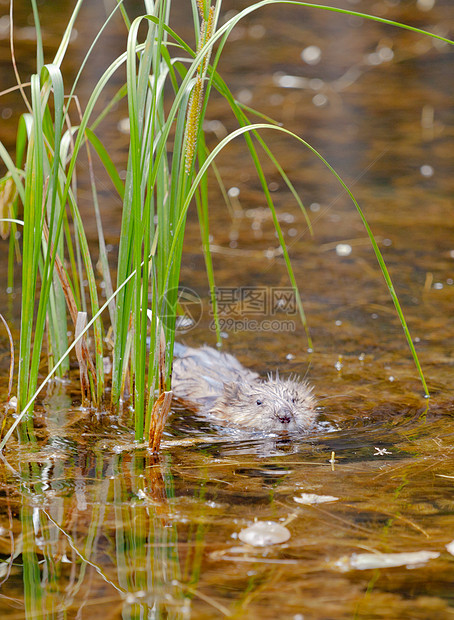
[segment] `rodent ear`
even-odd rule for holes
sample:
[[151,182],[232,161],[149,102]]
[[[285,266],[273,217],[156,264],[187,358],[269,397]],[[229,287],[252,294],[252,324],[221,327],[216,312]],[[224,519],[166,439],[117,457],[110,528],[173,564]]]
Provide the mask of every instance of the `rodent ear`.
[[230,383],[224,383],[224,391],[225,395],[229,398],[236,398],[238,395],[239,390],[238,389],[238,384],[233,382],[228,382]]

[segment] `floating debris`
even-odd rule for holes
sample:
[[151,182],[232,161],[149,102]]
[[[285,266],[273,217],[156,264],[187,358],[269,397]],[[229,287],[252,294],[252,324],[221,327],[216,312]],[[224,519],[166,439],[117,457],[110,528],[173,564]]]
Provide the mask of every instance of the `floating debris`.
[[301,55],[302,60],[306,63],[310,65],[314,65],[319,63],[321,59],[322,54],[321,50],[318,46],[314,45],[310,45],[302,50]]
[[286,527],[271,521],[260,521],[255,523],[251,526],[240,531],[238,535],[239,539],[243,542],[255,546],[265,546],[283,543],[290,538],[290,532]]
[[317,107],[322,107],[328,104],[329,100],[327,96],[321,93],[317,93],[312,99],[313,104]]
[[373,456],[377,456],[390,455],[393,453],[389,451],[385,448],[374,447],[374,448],[376,451],[373,455]]
[[309,505],[338,501],[339,499],[338,497],[327,495],[319,495],[311,493],[303,493],[299,496],[296,496],[293,498],[295,502],[302,504]]
[[434,170],[432,166],[428,165],[423,165],[420,167],[420,171],[421,175],[427,178],[432,177],[434,173]]
[[419,10],[426,12],[431,10],[435,5],[435,0],[417,0],[416,5]]
[[123,134],[128,135],[130,134],[130,119],[128,118],[122,118],[117,124],[117,128],[119,132]]
[[354,553],[350,557],[346,556],[341,557],[334,566],[344,573],[350,570],[364,570],[380,568],[388,568],[404,566],[408,569],[412,569],[420,567],[426,564],[429,560],[438,558],[440,554],[438,552],[426,551],[419,551],[417,552],[389,553],[384,554],[380,553],[366,553],[358,554]]
[[344,243],[340,243],[336,245],[336,254],[339,256],[348,256],[350,255],[352,251],[352,247],[350,244]]

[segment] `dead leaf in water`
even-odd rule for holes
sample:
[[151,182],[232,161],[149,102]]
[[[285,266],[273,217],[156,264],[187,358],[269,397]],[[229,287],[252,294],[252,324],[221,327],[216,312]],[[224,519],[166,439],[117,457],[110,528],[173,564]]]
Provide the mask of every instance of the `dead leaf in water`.
[[302,504],[308,505],[325,503],[337,501],[340,499],[338,497],[327,495],[319,495],[311,493],[302,493],[299,497],[296,496],[293,498],[295,502]]
[[346,572],[350,570],[366,570],[378,568],[388,568],[404,566],[408,569],[414,569],[422,566],[428,561],[439,557],[440,552],[424,551],[416,552],[390,553],[366,553],[358,554],[354,553],[350,557],[344,556],[337,561],[334,565],[342,572]]

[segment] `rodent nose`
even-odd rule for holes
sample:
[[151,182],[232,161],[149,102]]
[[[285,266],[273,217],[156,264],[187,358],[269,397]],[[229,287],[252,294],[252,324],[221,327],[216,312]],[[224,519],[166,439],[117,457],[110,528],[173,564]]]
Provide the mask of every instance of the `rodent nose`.
[[278,414],[278,418],[282,424],[288,424],[291,422],[292,418],[292,413],[290,409],[281,409]]

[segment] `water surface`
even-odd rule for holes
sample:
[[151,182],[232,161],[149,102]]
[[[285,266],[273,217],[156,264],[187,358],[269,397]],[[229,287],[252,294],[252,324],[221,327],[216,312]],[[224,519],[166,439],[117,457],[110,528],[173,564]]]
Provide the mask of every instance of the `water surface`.
[[[53,384],[35,413],[39,443],[33,452],[11,442],[0,465],[2,496],[0,515],[0,609],[3,618],[169,618],[454,618],[454,559],[446,547],[454,538],[452,389],[454,332],[452,309],[454,296],[452,52],[448,47],[409,32],[348,17],[288,6],[262,9],[249,17],[232,35],[219,69],[239,99],[280,121],[319,150],[350,187],[364,211],[386,261],[402,305],[433,398],[426,400],[402,330],[362,222],[340,185],[308,149],[276,132],[263,134],[299,192],[309,214],[313,233],[273,166],[263,158],[305,307],[314,352],[292,307],[272,308],[273,295],[290,287],[285,266],[258,181],[244,143],[236,139],[219,158],[218,165],[237,211],[233,220],[214,181],[210,185],[211,225],[217,284],[223,298],[256,292],[255,304],[224,305],[223,340],[225,348],[264,376],[269,370],[308,375],[320,403],[320,426],[307,436],[298,438],[249,436],[228,432],[177,408],[170,421],[159,458],[134,443],[128,408],[119,417],[80,408],[76,383]],[[181,281],[201,297],[196,326],[179,334],[180,340],[194,346],[215,343],[196,213],[190,213]],[[449,36],[454,20],[450,1],[433,2],[375,2],[375,13]],[[65,68],[69,84],[102,16],[101,3],[87,3],[81,12],[79,34]],[[108,60],[123,50],[124,34],[118,20],[106,36],[79,89],[83,101]],[[291,535],[286,542],[260,547],[246,546],[237,536],[257,520],[283,524]],[[419,564],[359,570],[354,560],[361,554],[426,552],[440,554]],[[16,2],[17,56],[24,79],[34,66],[28,3]],[[125,137],[117,127],[127,112],[121,104],[100,130],[119,166],[126,161]],[[115,258],[121,203],[107,184],[101,195],[105,229]],[[62,2],[60,16],[46,3],[41,7],[48,58],[58,43],[68,6]],[[210,145],[235,125],[223,103],[214,98],[207,115]],[[1,138],[12,148],[16,117],[22,110],[18,96],[0,98]],[[19,289],[7,295],[4,280],[1,311],[17,329]],[[81,171],[81,205],[92,242],[90,195]],[[184,34],[189,26],[184,2],[175,4],[175,22]],[[9,346],[2,331],[1,383],[6,388]],[[327,503],[300,504],[303,494],[336,498]],[[8,67],[8,43],[2,31],[2,67]],[[11,70],[4,69],[1,89],[15,83]],[[343,2],[342,6],[370,12],[369,4]],[[1,242],[0,259],[6,261],[6,242]],[[225,3],[225,10],[242,8],[235,3]]]

